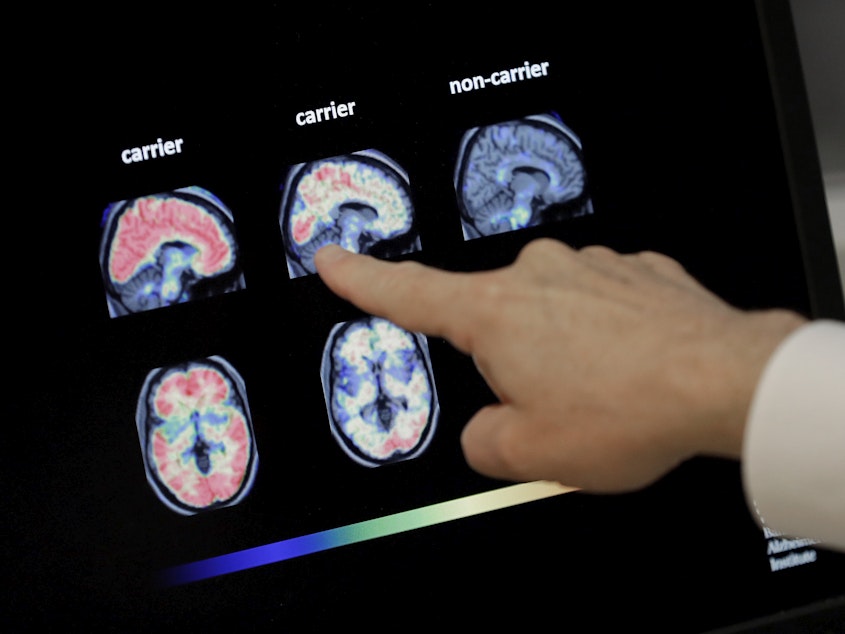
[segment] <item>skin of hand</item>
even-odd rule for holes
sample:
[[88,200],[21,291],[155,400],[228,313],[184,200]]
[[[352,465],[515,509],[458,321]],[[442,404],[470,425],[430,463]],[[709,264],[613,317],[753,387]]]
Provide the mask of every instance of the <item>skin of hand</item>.
[[445,272],[413,261],[389,262],[348,252],[334,245],[323,247],[314,258],[320,276],[331,290],[368,313],[383,317],[408,330],[444,338],[469,356],[500,401],[482,408],[465,426],[461,439],[465,460],[478,472],[496,478],[515,481],[548,480],[597,493],[631,491],[648,485],[695,454],[739,458],[748,409],[761,371],[779,342],[807,319],[787,310],[744,311],[730,306],[699,284],[672,258],[653,252],[622,254],[598,245],[576,250],[556,240],[541,238],[526,245],[512,264],[500,269],[468,273]]

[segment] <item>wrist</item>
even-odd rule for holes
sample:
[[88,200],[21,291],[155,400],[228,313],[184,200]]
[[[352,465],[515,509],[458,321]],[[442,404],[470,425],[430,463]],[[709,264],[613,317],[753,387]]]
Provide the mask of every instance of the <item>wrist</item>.
[[792,311],[780,309],[736,313],[725,327],[727,336],[711,346],[710,360],[713,364],[708,374],[714,382],[712,388],[699,393],[710,402],[697,403],[704,415],[698,422],[700,453],[739,459],[741,454],[745,429],[753,397],[762,374],[774,352],[788,335],[808,322],[806,318]]

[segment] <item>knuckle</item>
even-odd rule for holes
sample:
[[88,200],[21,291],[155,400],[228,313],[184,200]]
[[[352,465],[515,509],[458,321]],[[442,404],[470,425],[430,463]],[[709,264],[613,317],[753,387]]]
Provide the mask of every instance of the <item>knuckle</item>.
[[552,238],[542,237],[534,240],[525,245],[521,250],[517,259],[532,259],[538,257],[546,257],[552,254],[558,254],[565,253],[569,248],[563,243]]
[[408,292],[415,293],[420,291],[423,285],[423,280],[420,275],[421,271],[421,267],[418,263],[411,261],[396,262],[389,270],[389,274],[384,276],[381,281],[385,290],[393,294],[399,294],[403,295]]
[[619,254],[615,251],[608,247],[603,245],[589,245],[581,249],[580,253],[586,257],[604,260],[614,259],[618,257]]
[[674,276],[687,274],[685,267],[676,260],[669,256],[655,251],[643,251],[638,256],[640,261],[651,267],[654,271],[668,275]]
[[663,266],[679,266],[679,264],[673,259],[666,255],[656,251],[650,250],[644,250],[638,254],[640,258],[645,260],[653,264]]

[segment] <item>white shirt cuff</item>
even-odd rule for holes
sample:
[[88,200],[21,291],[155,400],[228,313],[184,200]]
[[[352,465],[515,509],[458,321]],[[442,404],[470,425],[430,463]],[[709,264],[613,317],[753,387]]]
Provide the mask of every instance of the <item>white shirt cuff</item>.
[[759,523],[789,536],[815,539],[830,547],[845,550],[845,324],[826,320],[816,320],[794,331],[779,345],[765,368],[753,399],[745,432],[742,468],[744,487],[749,504],[757,510]]

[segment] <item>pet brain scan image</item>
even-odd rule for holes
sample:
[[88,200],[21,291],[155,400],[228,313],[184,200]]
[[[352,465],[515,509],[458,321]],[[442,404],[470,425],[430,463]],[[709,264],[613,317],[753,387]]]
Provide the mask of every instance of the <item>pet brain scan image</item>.
[[465,133],[461,143],[454,180],[465,240],[507,232],[592,213],[593,209],[587,189],[587,178],[582,158],[581,141],[556,115],[542,114],[471,129]]
[[329,243],[336,243],[350,251],[388,258],[419,250],[421,246],[414,220],[414,209],[409,192],[409,182],[406,172],[394,161],[384,154],[375,150],[367,150],[300,164],[289,170],[283,189],[280,223],[285,245],[289,276],[294,278],[316,273],[313,256],[319,248]]
[[229,363],[220,357],[212,357],[157,369],[148,374],[139,397],[136,420],[147,479],[157,496],[166,506],[180,514],[189,515],[202,511],[234,505],[248,494],[255,476],[258,458],[245,389],[241,377]]
[[162,193],[147,195],[110,204],[104,213],[100,260],[110,316],[115,317],[158,308],[242,289],[245,283],[240,267],[231,211],[215,196],[202,188],[193,186]]
[[373,467],[410,459],[420,455],[427,447],[434,433],[439,414],[439,405],[432,373],[427,341],[423,335],[406,331],[381,318],[367,317],[334,326],[324,349],[321,375],[332,434],[343,451],[353,460],[365,466]]

